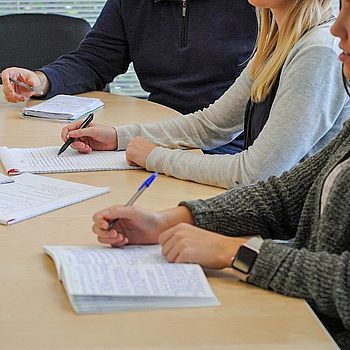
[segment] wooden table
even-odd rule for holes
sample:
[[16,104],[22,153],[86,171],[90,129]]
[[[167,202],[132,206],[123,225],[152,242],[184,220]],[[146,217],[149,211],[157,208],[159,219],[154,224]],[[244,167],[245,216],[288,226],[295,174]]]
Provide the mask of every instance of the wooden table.
[[[209,280],[222,305],[214,308],[157,310],[90,315],[77,315],[73,312],[62,286],[57,278],[53,262],[43,252],[42,245],[96,245],[95,236],[91,233],[92,213],[115,203],[125,203],[148,174],[143,171],[121,171],[117,172],[103,172],[48,175],[60,178],[100,186],[110,186],[111,193],[10,226],[0,226],[0,350],[43,349],[57,350],[118,349],[249,349],[253,348],[274,349],[335,349],[336,345],[325,331],[309,307],[303,300],[290,298],[241,283],[233,278],[228,271],[207,272]],[[63,124],[51,122],[21,119],[19,113],[24,104],[12,105],[0,99],[0,146],[17,147],[29,147],[61,144],[59,135]],[[160,120],[175,114],[172,110],[147,101],[103,93],[91,93],[86,96],[100,96],[105,102],[105,108],[96,113],[96,121],[107,125]],[[157,209],[175,206],[182,199],[206,198],[219,194],[222,190],[160,175],[152,187],[139,200],[137,204]]]

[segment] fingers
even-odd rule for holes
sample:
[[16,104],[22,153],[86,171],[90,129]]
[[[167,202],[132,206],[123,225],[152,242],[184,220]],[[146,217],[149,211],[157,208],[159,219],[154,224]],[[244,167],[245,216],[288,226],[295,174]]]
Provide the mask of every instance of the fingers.
[[98,236],[97,238],[99,242],[112,245],[114,247],[119,247],[128,244],[128,238],[123,235],[124,234],[119,233],[114,229],[108,231],[109,221],[116,218],[115,214],[119,207],[120,206],[114,206],[101,211],[94,214],[93,219],[95,223],[92,228],[93,232]]
[[188,251],[191,247],[191,240],[187,236],[187,230],[191,228],[191,225],[181,223],[165,231],[161,234],[159,238],[159,242],[162,246],[162,253],[164,257],[166,257],[167,261],[172,263],[177,262],[190,262],[188,258],[190,255]]
[[[78,138],[81,137],[79,134],[78,130],[83,122],[84,121],[78,121],[71,124],[67,125],[62,129],[61,133],[61,137],[64,142],[70,137]],[[86,130],[96,125],[93,123],[91,123],[88,128],[82,129],[79,130]]]
[[91,153],[93,149],[87,144],[83,142],[78,141],[74,141],[71,145],[71,147],[81,153],[85,153],[86,154]]
[[34,86],[35,82],[31,79],[31,75],[36,74],[28,70],[17,68],[8,68],[1,72],[1,76],[3,84],[3,91],[5,98],[8,102],[16,103],[19,102],[23,102],[35,93],[14,83],[10,81],[10,77],[30,85],[30,86]]

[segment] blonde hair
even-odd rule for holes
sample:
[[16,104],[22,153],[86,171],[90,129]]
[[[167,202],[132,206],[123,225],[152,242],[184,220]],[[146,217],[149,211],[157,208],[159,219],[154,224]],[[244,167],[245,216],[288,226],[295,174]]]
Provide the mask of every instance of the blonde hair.
[[257,14],[259,26],[259,31],[255,53],[250,69],[250,74],[252,78],[253,82],[251,93],[251,99],[255,102],[261,102],[265,100],[276,80],[279,72],[289,53],[298,40],[306,33],[323,22],[332,18],[332,0],[294,0],[285,15],[283,25],[279,29],[270,9],[257,9]]

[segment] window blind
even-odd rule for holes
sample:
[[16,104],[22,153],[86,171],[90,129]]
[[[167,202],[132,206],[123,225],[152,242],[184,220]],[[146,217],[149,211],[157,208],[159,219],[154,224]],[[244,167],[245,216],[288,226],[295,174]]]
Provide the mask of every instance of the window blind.
[[[17,0],[10,1],[0,0],[0,15],[19,13],[52,13],[66,15],[74,17],[84,18],[89,22],[91,26],[94,24],[106,1],[107,0],[79,0],[71,1],[57,0],[53,1],[35,0],[29,0],[25,1]],[[110,85],[111,92],[120,94],[133,96],[137,97],[146,98],[148,94],[141,88],[133,68],[132,64],[131,64],[126,74],[118,76]]]

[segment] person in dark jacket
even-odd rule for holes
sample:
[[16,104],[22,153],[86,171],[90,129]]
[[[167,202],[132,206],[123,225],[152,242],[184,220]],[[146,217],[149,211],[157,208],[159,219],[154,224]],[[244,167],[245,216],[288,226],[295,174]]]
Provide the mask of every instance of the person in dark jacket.
[[[149,100],[172,108],[183,114],[187,114],[206,107],[220,97],[233,83],[245,66],[254,46],[257,32],[257,21],[254,8],[245,0],[108,0],[96,23],[76,50],[33,73],[19,68],[10,68],[2,72],[5,98],[11,102],[19,102],[33,95],[32,92],[10,83],[7,77],[18,79],[42,90],[46,98],[59,94],[75,94],[93,90],[101,90],[117,76],[126,72],[131,61],[143,89],[149,93]],[[234,153],[243,149],[243,142],[236,142],[237,147],[224,148],[215,153],[226,152]]]
[[[280,177],[270,177],[267,181],[228,191],[211,199],[183,202],[176,208],[157,212],[135,207],[114,206],[95,213],[93,230],[98,236],[99,241],[117,247],[127,244],[161,243],[163,254],[169,262],[185,262],[198,263],[205,267],[218,269],[230,267],[238,278],[251,284],[287,295],[306,299],[342,349],[350,349],[350,121],[346,121],[342,132],[324,149]],[[340,14],[332,29],[332,33],[340,38],[341,53],[339,57],[343,63],[344,83],[348,92],[350,73],[350,0],[343,1]],[[112,230],[108,230],[108,221],[118,219]],[[280,243],[280,240],[292,240],[291,244]]]

